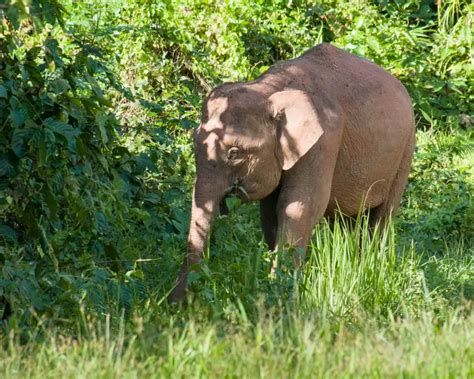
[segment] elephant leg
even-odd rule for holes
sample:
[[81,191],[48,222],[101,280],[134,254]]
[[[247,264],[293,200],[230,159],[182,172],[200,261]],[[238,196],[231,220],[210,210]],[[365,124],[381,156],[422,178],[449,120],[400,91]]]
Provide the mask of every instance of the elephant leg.
[[279,240],[282,236],[282,239],[285,245],[296,249],[296,253],[294,257],[294,262],[297,267],[303,262],[305,254],[312,232],[314,226],[324,215],[330,200],[333,166],[329,166],[324,169],[321,174],[315,175],[298,175],[297,186],[292,185],[293,181],[288,182],[288,185],[282,187],[278,201],[278,208]]
[[280,206],[281,210],[278,219],[281,226],[279,230],[279,239],[281,235],[285,247],[295,248],[296,252],[294,259],[295,266],[300,266],[304,259],[305,253],[311,237],[314,225],[323,217],[325,209],[329,201],[329,194],[326,200],[319,198],[320,202],[316,207],[314,204],[305,204],[298,200],[290,201],[285,204]]
[[270,249],[276,249],[277,247],[278,220],[277,213],[277,204],[280,191],[280,187],[277,187],[272,193],[260,201],[260,217],[261,225],[266,243]]
[[380,224],[380,226],[384,227],[392,214],[395,214],[398,208],[407,182],[408,176],[410,170],[413,153],[413,147],[415,143],[415,135],[413,134],[410,138],[410,140],[404,152],[398,169],[395,177],[390,187],[386,200],[378,206],[370,210],[369,223],[372,231],[376,224]]

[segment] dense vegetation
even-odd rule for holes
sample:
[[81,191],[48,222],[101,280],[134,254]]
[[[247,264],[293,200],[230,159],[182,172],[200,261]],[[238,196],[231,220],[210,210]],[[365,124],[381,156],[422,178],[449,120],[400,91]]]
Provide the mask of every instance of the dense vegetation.
[[[0,352],[0,373],[11,376],[90,376],[138,375],[267,377],[343,375],[473,377],[474,352],[474,180],[472,24],[473,5],[466,0],[325,1],[89,0],[1,1],[0,7],[0,312],[5,318],[0,334],[5,350]],[[278,60],[293,58],[323,40],[377,62],[400,79],[411,93],[416,111],[418,145],[409,182],[398,217],[383,238],[369,238],[364,219],[356,229],[348,229],[343,222],[330,228],[322,222],[315,230],[305,269],[297,273],[284,264],[275,277],[268,277],[273,253],[267,250],[258,227],[258,208],[229,201],[230,214],[217,220],[217,226],[201,270],[190,277],[192,293],[188,306],[170,308],[165,301],[185,251],[191,187],[193,182],[192,129],[198,124],[201,100],[210,88],[225,81],[252,80]]]

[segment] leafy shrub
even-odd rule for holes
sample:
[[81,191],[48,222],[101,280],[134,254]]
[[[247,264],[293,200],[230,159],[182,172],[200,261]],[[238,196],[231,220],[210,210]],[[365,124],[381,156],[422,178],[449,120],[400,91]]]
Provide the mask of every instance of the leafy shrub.
[[109,79],[111,72],[102,64],[95,50],[82,45],[71,36],[46,24],[41,31],[43,23],[61,20],[62,7],[53,2],[38,2],[25,9],[34,14],[40,9],[46,16],[21,20],[21,8],[10,7],[0,26],[1,83],[0,88],[0,181],[0,231],[2,268],[1,293],[8,298],[18,312],[31,306],[37,311],[46,311],[65,316],[80,305],[79,301],[89,276],[93,284],[96,271],[93,261],[117,259],[117,241],[128,212],[125,201],[130,201],[133,169],[126,163],[130,156],[126,149],[116,143],[118,125],[111,111],[111,102],[103,88],[115,86]]

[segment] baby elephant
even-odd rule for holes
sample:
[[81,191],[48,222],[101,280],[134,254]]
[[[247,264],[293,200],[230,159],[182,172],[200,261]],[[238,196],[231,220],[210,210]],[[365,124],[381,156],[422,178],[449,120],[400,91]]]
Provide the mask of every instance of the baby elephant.
[[398,207],[407,179],[415,144],[414,116],[410,97],[403,85],[390,74],[375,64],[327,44],[320,44],[297,58],[276,64],[254,81],[246,83],[226,83],[212,90],[204,101],[201,123],[195,133],[196,179],[193,194],[187,255],[169,300],[176,301],[185,295],[188,270],[202,259],[210,231],[221,201],[230,195],[237,195],[244,201],[260,200],[260,217],[265,239],[270,248],[275,248],[279,241],[297,248],[306,249],[313,227],[324,216],[333,214],[338,207],[345,215],[354,216],[360,211],[361,204],[371,211],[370,223],[384,222]]

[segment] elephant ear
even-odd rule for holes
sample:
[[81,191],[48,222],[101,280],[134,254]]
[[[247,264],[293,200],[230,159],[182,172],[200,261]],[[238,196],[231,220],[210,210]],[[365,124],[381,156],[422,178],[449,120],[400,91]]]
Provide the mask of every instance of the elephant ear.
[[288,170],[316,143],[323,133],[318,117],[311,100],[305,92],[297,90],[286,90],[277,92],[270,96],[270,111],[277,124],[277,137],[282,159],[282,169]]

